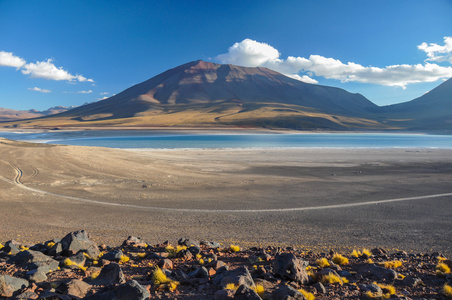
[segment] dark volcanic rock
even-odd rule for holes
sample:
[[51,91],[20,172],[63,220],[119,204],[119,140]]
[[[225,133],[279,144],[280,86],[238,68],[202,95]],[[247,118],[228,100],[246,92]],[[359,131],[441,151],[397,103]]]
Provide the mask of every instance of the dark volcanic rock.
[[99,256],[100,252],[96,243],[90,240],[89,235],[84,229],[79,231],[72,232],[68,234],[61,240],[62,252],[63,255],[68,256],[73,255],[80,251],[85,252],[92,258],[96,258]]
[[11,241],[7,241],[2,249],[2,251],[7,252],[5,253],[9,253],[13,255],[14,255],[20,252],[20,248],[19,250],[20,245],[19,243],[13,240],[9,240]]
[[393,280],[398,277],[397,276],[397,272],[393,270],[378,266],[374,264],[363,264],[359,269],[359,273],[366,276],[370,276],[369,275],[377,277],[379,279]]
[[146,242],[142,239],[139,237],[129,236],[122,244],[122,246],[129,246],[142,247],[146,247],[148,246]]
[[307,274],[305,269],[308,264],[307,262],[300,259],[296,258],[294,254],[290,253],[284,253],[280,254],[276,254],[273,266],[275,275],[284,279],[295,281],[300,283],[305,284],[309,282],[309,277]]
[[77,279],[73,279],[58,286],[57,291],[65,295],[68,295],[72,297],[83,298],[84,298],[92,287],[90,284],[86,283],[83,281]]
[[6,275],[0,275],[0,296],[3,297],[11,297],[18,291],[29,286],[29,282],[26,280]]
[[13,257],[8,260],[8,263],[31,270],[37,269],[42,272],[46,274],[50,272],[58,269],[59,262],[48,256],[40,252],[31,250],[27,250],[19,253]]
[[188,248],[193,246],[197,247],[201,247],[200,246],[199,242],[189,238],[182,238],[178,240],[178,244],[181,245],[186,246]]
[[262,298],[258,295],[256,291],[250,288],[249,286],[245,285],[241,285],[237,290],[235,294],[234,299],[243,300],[262,300]]
[[303,294],[292,287],[287,285],[280,285],[272,294],[272,300],[290,300],[294,299],[295,300],[305,300],[305,298]]
[[100,273],[96,279],[91,282],[92,285],[108,285],[125,283],[125,280],[124,275],[120,266],[116,263],[111,263],[102,268],[102,269]]
[[121,250],[117,249],[115,250],[113,250],[103,255],[102,258],[106,260],[119,262],[121,258],[124,254]]
[[204,267],[200,267],[194,271],[187,274],[189,277],[200,278],[209,278],[209,274],[208,270]]
[[249,286],[250,287],[255,288],[255,284],[251,275],[246,267],[242,266],[238,268],[230,271],[227,271],[216,276],[221,276],[221,280],[220,282],[223,287],[227,285],[229,283],[233,283],[237,286],[243,285],[244,284]]
[[94,294],[90,296],[84,299],[91,300],[144,300],[149,299],[150,295],[149,291],[144,287],[134,280],[124,283],[111,290]]

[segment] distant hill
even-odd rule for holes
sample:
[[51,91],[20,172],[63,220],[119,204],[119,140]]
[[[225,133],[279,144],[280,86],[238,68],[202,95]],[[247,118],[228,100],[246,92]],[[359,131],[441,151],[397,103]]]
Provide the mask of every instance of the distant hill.
[[4,127],[42,128],[67,127],[138,127],[142,128],[159,127],[229,127],[251,127],[284,128],[302,130],[452,130],[451,115],[452,80],[448,80],[438,87],[418,99],[405,103],[383,107],[379,107],[360,94],[354,94],[338,88],[306,83],[291,78],[270,69],[245,67],[201,61],[193,61],[164,72],[148,80],[133,86],[116,95],[101,101],[91,103],[56,114],[27,120],[3,123]]
[[381,113],[380,120],[386,119],[386,122],[396,126],[413,130],[452,130],[452,78],[451,78],[432,90],[422,96],[411,101],[383,107],[381,107]]
[[59,113],[66,111],[71,108],[60,106],[56,106],[43,111],[34,110],[34,109],[26,111],[9,109],[7,108],[0,108],[0,122],[3,121],[10,121],[35,118],[39,117],[51,115]]

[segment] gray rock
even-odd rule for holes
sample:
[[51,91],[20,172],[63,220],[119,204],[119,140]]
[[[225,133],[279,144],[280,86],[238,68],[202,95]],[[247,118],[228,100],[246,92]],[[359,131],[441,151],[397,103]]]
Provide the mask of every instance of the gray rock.
[[150,293],[149,292],[144,286],[140,285],[137,281],[133,280],[119,286],[115,289],[116,297],[116,299],[121,300],[145,300],[149,298],[150,297]]
[[118,250],[113,250],[107,253],[102,256],[102,259],[106,260],[119,262],[121,258],[124,254],[121,250],[117,249]]
[[189,280],[189,276],[181,270],[179,269],[172,272],[171,277],[174,277],[177,281],[182,282]]
[[321,294],[325,294],[326,292],[326,290],[324,286],[321,282],[318,282],[313,285],[313,286],[316,290],[317,292]]
[[20,245],[19,243],[13,240],[9,240],[11,241],[7,241],[2,249],[2,251],[7,252],[5,253],[9,253],[13,255],[14,255],[20,252],[20,248],[19,250]]
[[222,289],[217,291],[214,296],[215,298],[213,299],[218,300],[223,300],[234,299],[234,297],[235,291],[233,290],[226,289]]
[[29,282],[26,280],[6,275],[0,275],[0,296],[3,297],[11,297],[17,292],[20,290],[29,286]]
[[291,253],[284,253],[280,254],[277,254],[274,261],[273,268],[275,275],[284,279],[298,282],[302,284],[306,284],[309,283],[309,276],[307,275],[306,268],[308,262],[302,260],[295,257],[295,255]]
[[280,285],[272,294],[272,300],[290,300],[294,299],[295,300],[304,300],[306,299],[303,294],[292,287],[287,285]]
[[209,248],[220,248],[221,246],[220,244],[216,242],[202,241],[201,240],[200,244],[205,246]]
[[229,283],[233,283],[237,286],[243,285],[244,284],[249,286],[250,287],[254,288],[256,287],[252,277],[247,268],[243,266],[242,266],[234,270],[228,271],[227,271],[221,274],[221,280],[220,284],[224,287]]
[[144,287],[134,280],[124,283],[111,290],[105,291],[106,292],[97,293],[85,298],[87,300],[144,300],[149,299],[150,295],[149,291]]
[[125,280],[124,275],[120,266],[116,263],[111,263],[102,268],[102,269],[98,277],[91,282],[92,285],[109,285],[120,284],[125,283]]
[[374,284],[363,285],[365,284],[359,286],[362,292],[362,294],[367,294],[365,293],[370,292],[373,294],[373,298],[379,298],[383,296],[383,292],[381,288],[378,285]]
[[369,275],[377,277],[379,279],[393,280],[397,278],[397,274],[398,273],[393,270],[378,266],[374,264],[363,264],[359,269],[359,273],[364,276],[369,276]]
[[38,270],[46,274],[50,272],[58,269],[59,262],[48,256],[40,252],[31,250],[27,250],[19,253],[13,257],[8,260],[8,263],[17,265],[16,266],[25,268],[29,270],[40,269]]
[[100,252],[96,243],[90,240],[89,235],[84,229],[79,231],[72,232],[68,234],[61,240],[62,250],[62,254],[66,256],[70,256],[75,254],[80,251],[85,252],[92,258],[96,258],[99,256]]
[[205,267],[201,267],[197,269],[196,270],[191,272],[187,274],[189,277],[196,278],[209,278],[209,274],[207,269]]
[[142,247],[146,247],[147,245],[147,244],[144,240],[139,237],[129,236],[122,244],[122,246],[131,246]]
[[47,279],[46,273],[43,271],[38,269],[34,269],[34,270],[29,271],[26,273],[27,279],[33,282],[38,283],[46,281]]
[[184,250],[179,251],[176,255],[177,258],[181,258],[185,260],[191,260],[193,258],[193,254],[188,250],[184,249]]
[[160,268],[171,269],[173,268],[173,262],[169,259],[163,259],[159,261],[158,265]]
[[196,255],[200,253],[201,252],[201,248],[198,246],[192,246],[187,249],[194,255]]
[[188,248],[193,246],[197,247],[201,247],[200,246],[199,242],[189,238],[182,238],[178,240],[178,244],[186,246]]
[[58,286],[57,291],[65,295],[68,295],[72,297],[79,298],[84,298],[89,291],[93,287],[89,284],[83,281],[75,279],[70,280],[70,281],[63,283]]
[[[73,263],[78,265],[79,266],[84,266],[86,261],[86,257],[84,256],[83,252],[80,252],[75,255],[69,257],[69,258]],[[75,266],[73,266],[77,268],[79,267]]]
[[26,291],[20,294],[15,297],[16,300],[21,300],[34,299],[38,299],[39,295],[31,291]]
[[410,287],[415,287],[421,284],[422,284],[422,280],[419,278],[414,277],[410,275],[407,275],[403,280],[403,284]]
[[243,300],[262,300],[262,298],[258,295],[256,291],[252,289],[249,286],[245,285],[240,285],[235,294],[234,299]]

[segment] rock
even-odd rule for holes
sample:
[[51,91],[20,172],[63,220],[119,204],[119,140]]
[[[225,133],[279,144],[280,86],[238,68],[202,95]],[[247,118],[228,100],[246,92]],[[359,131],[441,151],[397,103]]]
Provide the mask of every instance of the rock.
[[26,273],[27,279],[33,282],[38,283],[46,281],[47,279],[46,273],[41,270],[37,269],[36,269],[29,271]]
[[[239,268],[221,273],[221,279],[220,284],[224,287],[229,283],[233,283],[237,286],[239,286],[245,284],[249,286],[250,287],[255,288],[255,284],[251,275],[246,267],[243,266],[239,267]],[[215,276],[216,277],[219,275]]]
[[276,255],[274,260],[273,269],[276,276],[289,280],[298,282],[302,284],[307,284],[309,281],[309,277],[306,272],[306,267],[308,264],[307,262],[300,259],[296,258],[294,254],[290,253],[282,253]]
[[187,274],[189,277],[198,278],[209,278],[209,274],[208,270],[204,267],[201,267],[197,269],[196,270],[191,272]]
[[19,250],[20,245],[19,243],[13,240],[9,240],[11,241],[7,241],[2,249],[2,251],[3,251],[10,254],[14,255],[20,252],[20,248]]
[[70,297],[84,298],[89,291],[92,287],[90,284],[86,283],[83,281],[75,279],[70,280],[70,281],[60,284],[57,289],[61,294],[72,296]]
[[84,256],[83,252],[80,252],[75,255],[69,257],[69,258],[73,263],[78,265],[79,266],[84,266],[86,261],[86,257]]
[[19,278],[14,277],[7,275],[0,275],[0,296],[3,297],[12,297],[14,294],[20,290],[29,286],[29,282],[26,280]]
[[403,284],[410,287],[415,287],[421,284],[422,284],[422,280],[419,278],[414,277],[410,275],[407,275],[403,280]]
[[211,267],[215,270],[217,270],[222,267],[225,266],[225,263],[222,261],[215,260],[211,262],[206,265],[207,267]]
[[215,294],[215,300],[223,300],[234,299],[235,290],[225,289],[221,289],[223,290],[218,290]]
[[363,264],[365,265],[361,265],[358,272],[364,276],[369,276],[369,275],[377,277],[379,279],[384,279],[392,281],[393,280],[397,278],[397,274],[398,273],[393,270],[378,266],[374,264]]
[[173,269],[173,262],[169,259],[164,259],[160,261],[159,261],[158,265],[160,268],[169,269]]
[[316,290],[317,292],[321,294],[325,294],[326,292],[326,290],[324,286],[321,282],[318,282],[313,285],[313,286]]
[[52,246],[51,249],[48,250],[47,253],[48,254],[52,256],[55,256],[61,254],[63,250],[63,247],[61,241],[59,241],[55,243],[56,244]]
[[117,249],[118,250],[113,250],[107,253],[102,256],[102,259],[106,260],[119,262],[121,258],[124,254],[121,250]]
[[220,248],[221,246],[220,244],[216,242],[202,241],[201,240],[200,244],[205,246],[209,248],[215,248],[213,249]]
[[8,260],[8,263],[17,265],[16,266],[25,268],[29,270],[40,269],[38,270],[46,274],[50,272],[58,269],[59,262],[48,256],[40,252],[31,250],[27,250],[19,253],[13,257]]
[[121,300],[145,300],[149,298],[150,297],[150,293],[149,292],[144,286],[140,285],[137,281],[133,280],[131,280],[124,284],[118,286],[115,290],[116,295],[116,299]]
[[146,247],[148,246],[146,242],[142,239],[139,237],[129,236],[122,244],[122,246],[127,246],[142,247]]
[[249,286],[245,285],[240,285],[235,294],[234,299],[243,300],[262,300],[262,298],[258,295],[256,291],[252,289]]
[[175,270],[171,275],[178,281],[183,282],[189,280],[189,276],[186,274],[181,270]]
[[26,291],[22,293],[15,297],[16,300],[21,300],[34,299],[38,299],[39,295],[32,291]]
[[187,249],[194,255],[196,255],[200,253],[201,252],[201,248],[198,246],[192,246]]
[[61,240],[62,252],[63,256],[68,256],[73,255],[80,251],[85,252],[92,258],[96,258],[99,256],[100,252],[96,243],[90,240],[89,234],[84,230],[76,231],[68,234]]
[[194,246],[199,248],[200,246],[199,242],[192,239],[186,238],[182,238],[178,240],[178,244],[180,245],[187,246],[185,247],[189,248],[193,246]]
[[376,299],[384,297],[383,296],[383,292],[381,288],[378,285],[374,284],[363,285],[365,284],[359,286],[361,290],[363,295],[364,295],[369,292],[373,293],[372,294],[372,298]]
[[379,256],[377,255],[382,255],[386,254],[386,251],[384,249],[380,248],[375,248],[371,250],[371,253],[374,255]]
[[116,263],[111,263],[103,267],[98,277],[91,282],[92,285],[109,285],[120,284],[125,283],[125,280],[124,275],[120,266]]
[[280,285],[272,294],[272,300],[293,300],[291,299],[298,300],[305,300],[305,298],[303,294],[292,287],[287,285]]
[[193,257],[193,255],[189,250],[185,249],[180,251],[176,254],[177,259],[178,258],[181,258],[185,260],[191,260]]
[[272,256],[264,251],[265,250],[263,250],[259,252],[257,256],[259,256],[257,257],[264,261],[270,261]]

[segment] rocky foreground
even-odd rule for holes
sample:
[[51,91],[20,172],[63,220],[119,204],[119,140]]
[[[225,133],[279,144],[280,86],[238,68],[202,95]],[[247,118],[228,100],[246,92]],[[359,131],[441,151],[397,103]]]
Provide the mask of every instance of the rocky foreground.
[[358,249],[352,253],[316,253],[290,248],[283,249],[272,247],[242,250],[237,246],[232,245],[225,248],[214,242],[200,242],[183,238],[178,241],[178,245],[171,245],[167,242],[152,246],[136,236],[127,238],[120,247],[110,247],[94,243],[84,230],[70,233],[61,239],[57,239],[34,245],[21,245],[12,240],[0,245],[0,299],[276,299],[452,299],[452,262],[437,253],[427,254],[387,253],[382,249]]

